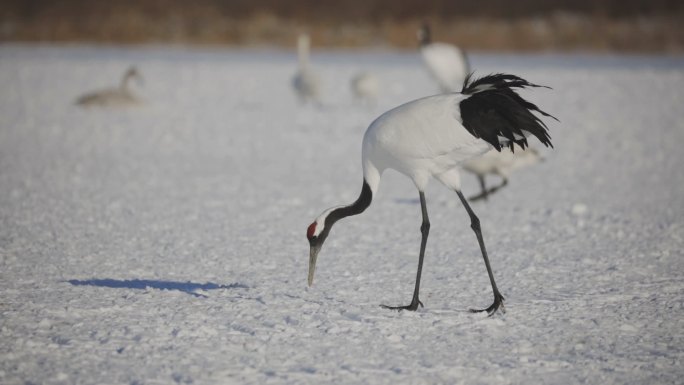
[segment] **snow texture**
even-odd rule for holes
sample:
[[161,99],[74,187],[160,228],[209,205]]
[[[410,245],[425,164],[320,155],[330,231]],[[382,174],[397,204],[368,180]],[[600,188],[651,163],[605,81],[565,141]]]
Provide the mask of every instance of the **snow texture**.
[[[372,205],[364,214],[338,222],[320,255],[314,287],[307,288],[308,245],[305,235],[308,224],[327,207],[354,202],[361,188],[360,150],[363,132],[373,119],[388,108],[431,93],[434,87],[416,53],[333,51],[311,54],[323,82],[323,106],[300,106],[289,84],[297,65],[295,52],[274,50],[190,50],[178,48],[113,48],[1,45],[0,54],[0,384],[443,384],[681,384],[684,373],[684,124],[684,60],[680,57],[617,57],[582,55],[472,55],[477,73],[509,72],[553,88],[528,90],[524,95],[561,120],[549,123],[555,150],[541,148],[546,161],[517,172],[505,189],[472,207],[480,218],[497,283],[506,299],[506,313],[491,317],[467,312],[468,307],[487,307],[493,299],[478,244],[456,195],[434,181],[426,193],[431,222],[421,293],[425,307],[416,312],[393,312],[377,305],[407,305],[412,294],[420,239],[420,210],[417,191],[406,177],[387,171]],[[135,90],[146,104],[128,109],[82,109],[73,102],[82,93],[116,84],[127,66],[136,64],[146,82]],[[347,82],[360,69],[379,73],[384,87],[375,106],[363,108],[354,103]],[[478,192],[476,179],[464,174],[464,193]]]

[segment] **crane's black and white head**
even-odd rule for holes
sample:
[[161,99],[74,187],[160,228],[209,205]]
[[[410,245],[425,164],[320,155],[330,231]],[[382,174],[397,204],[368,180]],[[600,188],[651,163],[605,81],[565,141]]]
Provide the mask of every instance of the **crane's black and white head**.
[[308,276],[308,285],[312,286],[316,265],[317,257],[330,231],[334,222],[329,214],[338,208],[334,208],[324,211],[314,222],[310,224],[307,230],[307,237],[310,247],[309,269]]
[[373,193],[371,187],[364,178],[362,190],[357,200],[350,205],[334,207],[327,210],[317,217],[315,221],[309,225],[307,232],[307,236],[310,246],[310,252],[308,282],[309,286],[312,286],[317,257],[333,225],[339,220],[348,216],[360,214],[371,204]]
[[371,188],[364,178],[364,180],[361,192],[357,200],[350,205],[334,207],[327,210],[317,217],[315,221],[307,228],[307,236],[310,246],[310,252],[308,282],[309,286],[312,286],[317,257],[333,225],[339,220],[348,216],[360,214],[371,204],[373,193]]

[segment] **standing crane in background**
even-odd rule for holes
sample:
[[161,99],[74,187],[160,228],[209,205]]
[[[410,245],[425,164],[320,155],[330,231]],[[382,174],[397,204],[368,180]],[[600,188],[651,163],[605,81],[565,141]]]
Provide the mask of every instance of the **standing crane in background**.
[[450,44],[432,41],[432,36],[430,27],[425,21],[417,33],[420,52],[425,65],[443,93],[454,92],[462,88],[463,83],[470,71],[470,66],[465,52],[459,48]]
[[299,35],[297,43],[298,63],[298,69],[292,80],[293,87],[301,103],[305,103],[309,101],[320,103],[320,81],[316,73],[312,69],[309,61],[310,45],[310,36],[304,33]]

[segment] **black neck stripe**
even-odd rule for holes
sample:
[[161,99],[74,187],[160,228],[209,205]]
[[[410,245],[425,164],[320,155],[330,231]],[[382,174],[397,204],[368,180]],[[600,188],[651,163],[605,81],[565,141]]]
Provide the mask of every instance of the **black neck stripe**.
[[361,192],[357,200],[350,205],[333,210],[328,216],[325,221],[325,227],[328,231],[332,225],[337,221],[345,217],[359,214],[363,212],[366,208],[370,206],[372,199],[372,191],[365,179],[364,180]]

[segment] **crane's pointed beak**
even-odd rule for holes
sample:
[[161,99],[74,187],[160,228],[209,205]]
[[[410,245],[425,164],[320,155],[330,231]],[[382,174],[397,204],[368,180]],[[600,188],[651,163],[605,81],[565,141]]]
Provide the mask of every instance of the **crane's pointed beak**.
[[308,286],[312,286],[313,282],[316,264],[317,258],[317,256],[322,246],[318,245],[316,246],[311,246],[310,249],[309,270],[308,273]]

